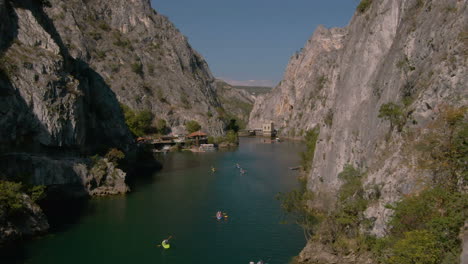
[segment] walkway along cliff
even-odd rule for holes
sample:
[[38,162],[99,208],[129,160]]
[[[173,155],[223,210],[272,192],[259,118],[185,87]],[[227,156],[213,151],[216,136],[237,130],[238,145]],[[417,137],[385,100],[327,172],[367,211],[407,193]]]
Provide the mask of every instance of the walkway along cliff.
[[[305,177],[307,188],[315,198],[309,199],[309,208],[326,212],[328,208],[334,208],[343,186],[347,187],[345,178],[338,176],[342,172],[359,171],[362,196],[367,199],[358,228],[359,233],[379,238],[388,234],[391,227],[387,224],[394,212],[389,206],[409,195],[413,195],[426,188],[424,183],[434,179],[438,173],[427,170],[421,170],[418,164],[419,153],[413,145],[434,130],[434,121],[443,116],[447,109],[462,109],[462,120],[466,125],[467,87],[468,13],[466,0],[423,1],[419,0],[362,0],[347,28],[318,28],[302,50],[291,58],[283,79],[273,91],[257,100],[251,113],[249,123],[250,128],[260,127],[262,123],[274,122],[281,136],[301,138],[314,129],[320,130],[313,157]],[[299,260],[315,263],[378,263],[367,256],[362,256],[355,241],[346,237],[336,238],[328,242],[320,237],[320,231],[314,230],[315,235],[301,254]],[[466,179],[459,182],[458,189],[466,190]]]

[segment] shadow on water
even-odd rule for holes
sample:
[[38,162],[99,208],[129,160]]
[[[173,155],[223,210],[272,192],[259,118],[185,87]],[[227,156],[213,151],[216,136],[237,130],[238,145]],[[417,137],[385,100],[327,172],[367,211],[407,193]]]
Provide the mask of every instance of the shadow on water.
[[[76,199],[60,199],[56,197],[53,199],[49,199],[41,202],[40,205],[47,217],[50,227],[49,234],[44,235],[44,237],[66,231],[79,223],[81,218],[86,215],[93,213],[93,209],[86,198]],[[31,243],[35,240],[43,239],[43,237],[38,237],[31,239],[26,237],[22,240],[16,241],[0,247],[0,255],[1,263],[9,263],[14,264],[25,263],[30,256],[30,253],[27,249],[28,243]]]
[[83,198],[75,199],[77,198],[61,199],[55,198],[53,199],[49,199],[41,202],[40,205],[43,211],[46,215],[50,226],[50,232],[55,233],[67,231],[67,230],[80,222],[82,217],[91,214],[95,211],[93,207],[88,198]]

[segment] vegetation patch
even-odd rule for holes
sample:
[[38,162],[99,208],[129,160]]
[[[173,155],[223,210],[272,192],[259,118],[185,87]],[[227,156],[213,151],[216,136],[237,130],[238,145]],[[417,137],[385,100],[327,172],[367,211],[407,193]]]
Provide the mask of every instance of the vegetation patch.
[[236,144],[239,142],[238,133],[233,130],[228,130],[225,136],[217,137],[211,137],[213,136],[208,137],[208,143],[211,144],[218,144],[227,143]]
[[430,172],[433,176],[432,181],[428,182],[423,190],[404,197],[401,201],[386,207],[395,211],[388,225],[390,229],[386,236],[382,238],[367,237],[365,241],[366,249],[371,251],[379,263],[389,264],[408,263],[434,264],[439,263],[446,264],[459,263],[459,258],[461,251],[461,242],[458,235],[468,212],[468,193],[461,191],[468,179],[466,168],[468,153],[468,124],[466,120],[466,107],[456,107],[443,106],[440,114],[428,127],[429,132],[424,134],[415,144],[414,148],[419,152],[418,165],[419,169]]
[[192,133],[200,130],[201,129],[201,125],[196,121],[193,120],[189,121],[185,124],[185,127],[188,133]]
[[332,109],[329,109],[325,117],[324,122],[328,127],[332,127],[333,123],[333,121],[334,113]]
[[136,62],[132,64],[131,63],[131,68],[132,72],[133,72],[141,76],[144,74],[143,70],[143,66],[141,62]]
[[26,201],[23,196],[25,194],[29,195],[33,202],[35,202],[45,197],[44,190],[45,192],[45,186],[39,185],[35,186],[25,185],[20,182],[4,181],[0,181],[0,211],[6,212],[6,215],[11,216],[19,212],[26,207]]
[[371,5],[372,4],[372,0],[362,0],[357,7],[357,11],[361,13],[363,13],[367,11]]
[[153,116],[151,112],[147,110],[139,111],[134,111],[129,107],[123,104],[120,104],[121,108],[123,111],[125,117],[125,121],[127,125],[130,130],[135,136],[140,137],[152,132],[154,130],[152,126]]
[[309,172],[312,167],[312,163],[314,156],[316,145],[319,135],[319,128],[315,128],[307,131],[304,138],[305,140],[306,149],[305,151],[300,153],[301,157],[301,164],[304,171]]
[[123,159],[125,158],[125,154],[121,151],[115,148],[111,148],[107,153],[105,156],[105,158],[111,162],[116,166],[117,166],[118,162]]
[[382,105],[379,110],[379,114],[378,117],[390,122],[390,131],[391,131],[396,127],[398,132],[401,132],[407,120],[407,116],[405,113],[404,108],[397,104],[392,102],[390,102]]

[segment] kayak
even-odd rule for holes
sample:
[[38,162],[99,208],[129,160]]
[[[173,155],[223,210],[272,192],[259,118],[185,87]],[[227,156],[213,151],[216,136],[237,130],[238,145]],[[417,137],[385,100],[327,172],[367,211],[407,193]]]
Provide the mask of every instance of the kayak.
[[217,220],[227,219],[228,217],[229,216],[224,213],[223,215],[216,215]]

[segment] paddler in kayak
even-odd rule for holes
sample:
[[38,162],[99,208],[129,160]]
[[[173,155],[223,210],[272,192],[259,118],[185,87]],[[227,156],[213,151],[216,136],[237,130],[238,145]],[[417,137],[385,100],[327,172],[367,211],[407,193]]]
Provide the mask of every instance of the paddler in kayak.
[[169,239],[173,236],[171,236],[167,238],[168,239],[163,240],[161,244],[164,249],[169,249],[170,247]]
[[221,220],[223,217],[223,215],[221,211],[218,211],[216,214],[216,218],[219,220]]

